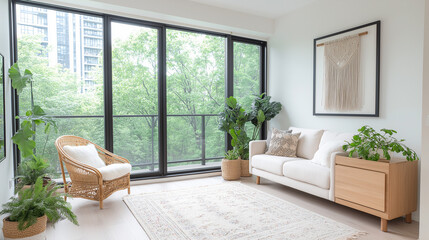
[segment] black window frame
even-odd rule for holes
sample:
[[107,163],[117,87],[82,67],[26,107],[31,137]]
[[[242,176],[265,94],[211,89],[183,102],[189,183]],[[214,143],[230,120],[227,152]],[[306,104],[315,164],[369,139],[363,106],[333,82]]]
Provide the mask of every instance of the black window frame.
[[[158,42],[159,65],[158,72],[158,114],[159,122],[158,137],[159,171],[140,174],[134,172],[131,176],[132,180],[167,177],[173,176],[220,171],[220,167],[202,168],[195,168],[187,170],[167,172],[167,118],[166,69],[166,30],[171,29],[210,35],[218,36],[226,38],[226,53],[225,62],[226,66],[225,87],[225,97],[233,96],[233,43],[238,42],[251,44],[260,46],[260,93],[266,92],[267,88],[267,42],[265,41],[254,39],[213,31],[138,19],[115,15],[44,3],[26,1],[24,0],[9,0],[10,26],[11,65],[18,60],[17,41],[17,32],[16,9],[17,4],[28,6],[55,10],[77,14],[82,14],[91,17],[97,17],[102,18],[103,30],[103,42],[104,100],[104,114],[91,116],[54,116],[60,118],[104,118],[104,147],[108,150],[113,152],[113,124],[112,67],[111,50],[112,50],[111,27],[111,22],[118,22],[152,28],[159,29]],[[12,129],[15,134],[19,127],[19,120],[14,117],[19,115],[19,98],[14,89],[10,87],[12,102]],[[13,151],[14,153],[14,165],[15,175],[21,159],[19,150],[14,143]],[[266,140],[266,124],[264,123],[261,132],[261,138]],[[231,149],[229,136],[227,135],[225,143],[226,149]]]

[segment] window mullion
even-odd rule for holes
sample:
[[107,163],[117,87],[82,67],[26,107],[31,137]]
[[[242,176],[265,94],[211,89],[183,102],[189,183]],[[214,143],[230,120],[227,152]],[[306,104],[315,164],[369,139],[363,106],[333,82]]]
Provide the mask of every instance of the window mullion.
[[112,49],[111,31],[111,19],[109,16],[105,16],[103,21],[104,35],[104,96],[104,103],[105,125],[105,148],[108,150],[113,152],[113,125],[112,86],[112,58],[111,60],[112,55],[111,53]]

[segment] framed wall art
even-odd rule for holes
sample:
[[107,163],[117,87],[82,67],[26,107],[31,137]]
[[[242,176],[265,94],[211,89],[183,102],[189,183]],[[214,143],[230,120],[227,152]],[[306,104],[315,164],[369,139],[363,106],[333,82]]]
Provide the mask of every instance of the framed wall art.
[[314,63],[313,108],[313,115],[354,116],[379,117],[380,59],[380,21],[376,21],[371,23],[321,37],[314,39]]

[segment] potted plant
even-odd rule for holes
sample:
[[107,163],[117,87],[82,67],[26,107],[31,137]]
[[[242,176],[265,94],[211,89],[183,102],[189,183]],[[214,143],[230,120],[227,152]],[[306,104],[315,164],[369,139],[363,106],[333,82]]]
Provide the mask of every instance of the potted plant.
[[354,135],[351,141],[342,146],[344,151],[349,151],[349,157],[356,155],[360,158],[367,160],[376,161],[380,160],[381,156],[384,159],[388,160],[392,159],[390,153],[401,153],[409,161],[420,160],[415,151],[403,144],[404,139],[398,140],[392,135],[398,132],[391,129],[381,129],[380,132],[375,131],[372,127],[368,126],[364,126],[358,129],[358,134]]
[[21,120],[20,128],[14,135],[12,138],[13,142],[17,145],[23,159],[18,169],[18,189],[26,185],[26,188],[35,183],[35,180],[40,176],[45,177],[45,186],[51,179],[47,176],[50,165],[43,157],[43,153],[36,155],[35,152],[36,144],[35,140],[36,130],[36,126],[43,124],[44,126],[44,133],[47,134],[46,140],[47,142],[51,127],[53,127],[57,131],[56,123],[49,117],[47,117],[43,109],[39,106],[34,104],[33,87],[33,75],[31,71],[26,69],[22,73],[17,62],[8,69],[10,79],[12,82],[12,86],[16,91],[18,95],[22,93],[23,89],[29,84],[30,88],[31,109],[25,112],[25,116],[17,116],[16,118]]
[[[248,113],[244,110],[234,97],[230,97],[226,99],[226,105],[223,112],[220,113],[219,124],[219,129],[230,134],[231,138],[231,146],[236,149],[236,151],[240,157],[242,176],[252,176],[249,172],[249,142],[258,139],[263,123],[272,119],[280,112],[282,105],[278,102],[270,102],[271,97],[264,93],[260,95],[257,95],[253,101],[251,111]],[[253,130],[252,137],[248,137],[245,126],[246,122],[250,122],[254,125]]]
[[48,186],[43,186],[43,180],[40,176],[31,188],[27,189],[22,189],[18,192],[18,196],[12,197],[7,203],[3,205],[3,209],[0,214],[10,214],[5,218],[3,220],[3,234],[5,238],[19,239],[38,236],[42,240],[46,229],[47,220],[54,224],[64,217],[66,218],[76,225],[78,224],[76,215],[71,210],[71,205],[64,200],[61,195],[54,195],[54,192],[60,187],[56,186],[51,188]]
[[18,174],[20,174],[16,177],[18,180],[17,187],[16,189],[18,190],[22,188],[29,188],[36,182],[37,178],[42,177],[44,186],[50,184],[51,178],[48,176],[50,164],[45,160],[39,157],[34,156],[33,158],[28,158],[21,162],[18,168]]
[[240,179],[241,173],[241,164],[240,160],[241,160],[239,155],[237,149],[233,149],[226,152],[225,157],[222,161],[221,163],[222,177],[226,180],[236,180]]
[[[233,96],[226,99],[226,105],[223,112],[220,113],[219,124],[219,129],[230,134],[231,138],[231,146],[234,148],[226,153],[226,159],[233,160],[232,157],[237,156],[235,159],[241,165],[242,159],[248,159],[249,153],[249,145],[250,139],[247,135],[245,128],[245,124],[249,121],[249,116]],[[240,167],[240,175],[241,171],[246,167]],[[250,174],[244,174],[246,176]]]

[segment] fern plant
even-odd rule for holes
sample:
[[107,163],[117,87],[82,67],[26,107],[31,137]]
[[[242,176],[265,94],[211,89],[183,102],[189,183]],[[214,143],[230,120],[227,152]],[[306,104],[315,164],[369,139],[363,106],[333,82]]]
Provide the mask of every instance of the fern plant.
[[3,209],[0,213],[0,215],[5,214],[10,214],[7,221],[18,222],[18,230],[24,230],[36,223],[38,218],[46,215],[50,222],[54,224],[63,218],[66,218],[76,225],[78,224],[76,215],[71,210],[71,204],[66,202],[62,197],[64,194],[55,193],[59,187],[51,185],[43,186],[43,179],[39,177],[31,188],[27,189],[23,189],[18,192],[18,196],[13,197],[5,204],[2,205]]
[[224,157],[225,155],[225,159],[230,160],[236,160],[240,158],[239,154],[236,149],[232,149],[234,150],[229,150],[225,153]]
[[364,126],[358,129],[358,134],[354,135],[351,141],[342,146],[344,151],[349,151],[349,157],[353,157],[354,154],[356,154],[360,157],[367,160],[378,161],[380,158],[382,152],[382,156],[389,161],[391,159],[390,152],[401,153],[409,161],[420,160],[415,151],[414,151],[402,143],[406,140],[402,139],[398,140],[392,135],[398,132],[391,129],[381,129],[380,132],[375,131],[372,127],[368,126]]
[[46,160],[39,156],[34,155],[36,156],[30,159],[26,159],[19,164],[18,171],[19,175],[15,178],[19,179],[17,187],[17,189],[21,189],[24,185],[33,185],[39,177],[46,177],[50,171],[49,169],[50,165]]

